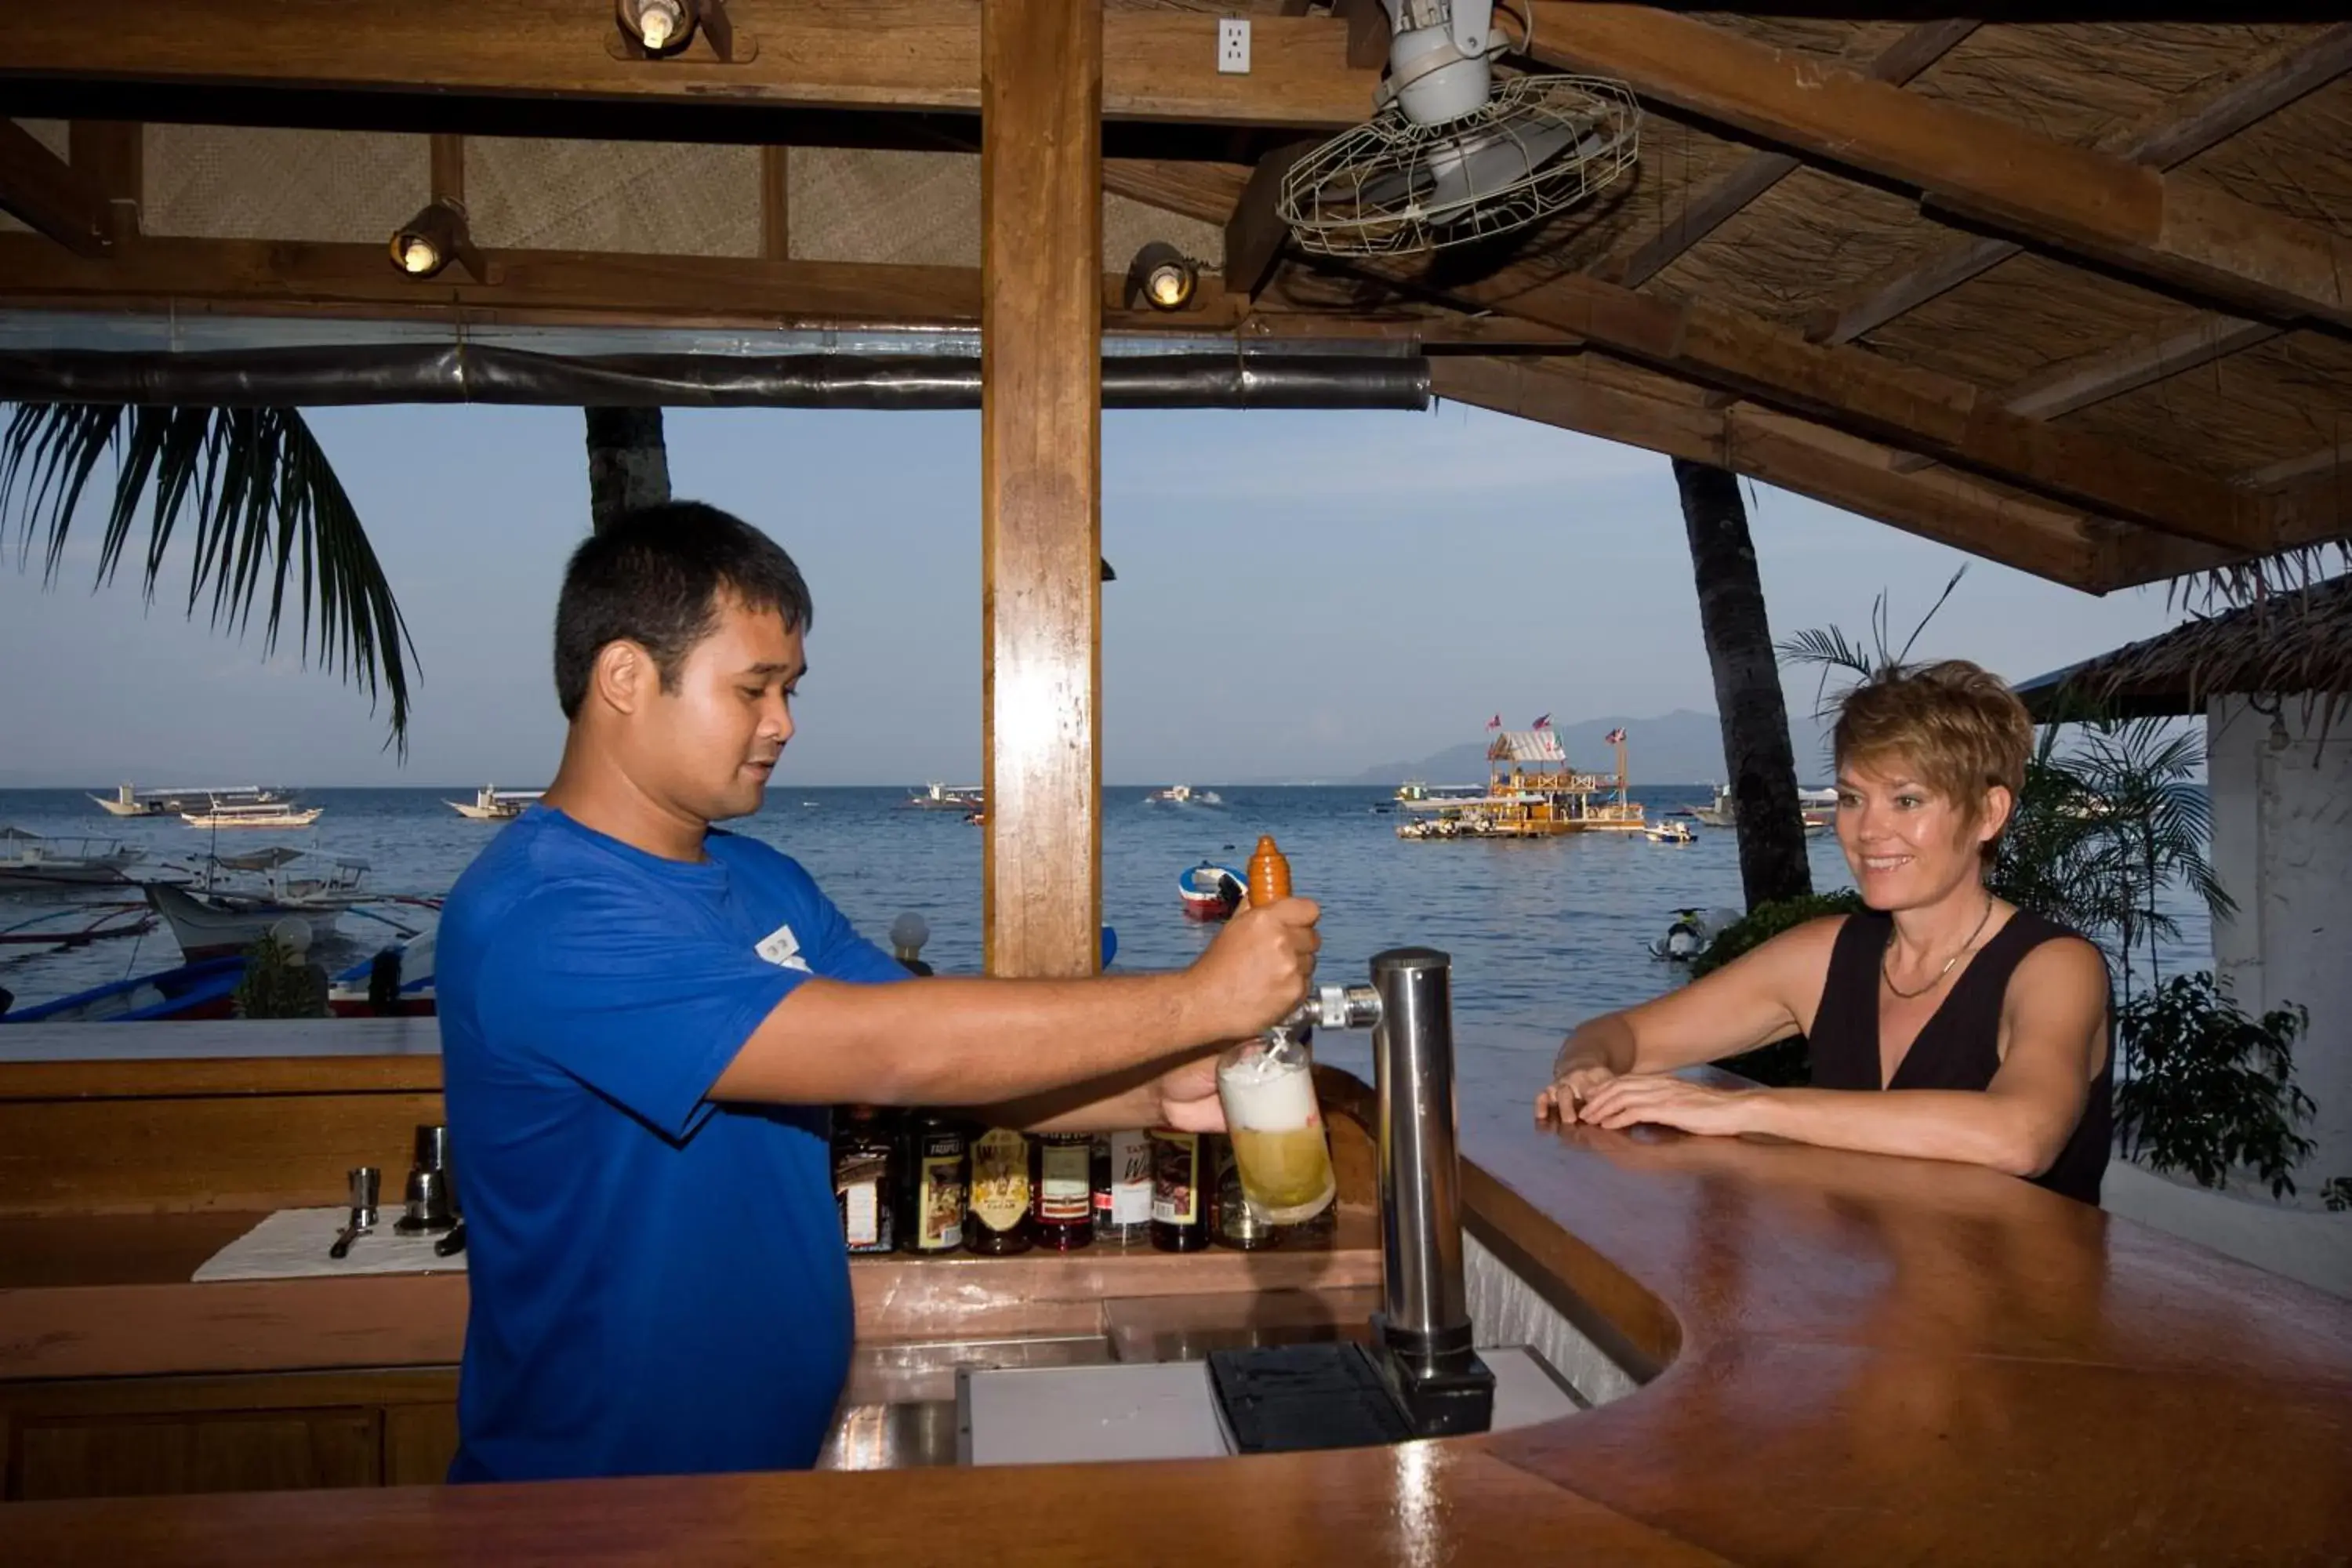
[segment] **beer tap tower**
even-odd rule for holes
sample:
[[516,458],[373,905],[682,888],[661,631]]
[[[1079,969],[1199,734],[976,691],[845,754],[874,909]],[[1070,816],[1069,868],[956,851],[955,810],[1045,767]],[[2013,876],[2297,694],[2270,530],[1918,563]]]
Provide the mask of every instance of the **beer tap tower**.
[[[1427,947],[1403,947],[1372,957],[1370,985],[1325,985],[1276,1027],[1371,1028],[1377,1090],[1378,1192],[1383,1264],[1382,1307],[1373,1317],[1371,1344],[1316,1344],[1215,1352],[1210,1359],[1213,1381],[1229,1429],[1243,1452],[1333,1447],[1486,1431],[1491,1423],[1496,1378],[1475,1352],[1465,1279],[1448,954]],[[1255,902],[1259,879],[1254,857],[1252,889]]]

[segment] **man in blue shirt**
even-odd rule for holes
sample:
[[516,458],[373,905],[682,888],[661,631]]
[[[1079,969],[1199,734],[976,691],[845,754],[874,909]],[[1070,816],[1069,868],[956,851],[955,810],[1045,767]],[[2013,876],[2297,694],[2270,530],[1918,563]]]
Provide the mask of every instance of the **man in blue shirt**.
[[786,741],[812,607],[800,573],[772,540],[714,508],[683,503],[642,510],[580,546],[567,571],[557,614],[555,675],[569,731],[561,768],[542,801],[501,832],[449,894],[438,935],[437,982],[453,1157],[464,1182],[472,1283],[453,1481],[801,1468],[816,1458],[846,1373],[853,1306],[831,1181],[827,1107],[842,1102],[974,1106],[997,1123],[1083,1130],[1159,1124],[1218,1129],[1212,1056],[1218,1043],[1255,1032],[1296,1005],[1312,975],[1315,906],[1300,900],[1240,914],[1194,965],[1181,973],[1055,981],[914,978],[856,932],[795,861],[710,824],[755,812]]

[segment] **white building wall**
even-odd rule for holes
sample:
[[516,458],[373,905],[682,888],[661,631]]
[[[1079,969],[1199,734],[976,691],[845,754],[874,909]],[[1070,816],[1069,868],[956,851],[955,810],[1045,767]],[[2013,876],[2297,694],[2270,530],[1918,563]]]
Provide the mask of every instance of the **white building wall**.
[[2292,1002],[2308,1009],[2311,1027],[2296,1047],[2296,1079],[2317,1107],[2305,1131],[2317,1145],[2297,1173],[2297,1188],[2310,1194],[2331,1176],[2352,1176],[2352,714],[2339,710],[2331,727],[2316,705],[2291,696],[2282,701],[2276,721],[2239,697],[2215,698],[2208,709],[2209,780],[2211,788],[2214,870],[2239,907],[2235,917],[2213,923],[2216,970],[2244,1010],[2254,1014]]

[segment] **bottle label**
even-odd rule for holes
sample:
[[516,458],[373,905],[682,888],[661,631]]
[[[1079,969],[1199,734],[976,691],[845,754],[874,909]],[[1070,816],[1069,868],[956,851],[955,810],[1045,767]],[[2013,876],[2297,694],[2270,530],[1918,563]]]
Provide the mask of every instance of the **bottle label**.
[[1150,1218],[1154,1222],[1186,1226],[1199,1222],[1199,1142],[1197,1134],[1172,1132],[1152,1134],[1154,1180]]
[[928,1156],[922,1159],[919,1195],[919,1211],[916,1216],[919,1248],[928,1251],[947,1250],[961,1247],[968,1195],[963,1174],[963,1160],[961,1152],[944,1156]]
[[1018,1131],[998,1129],[990,1131],[974,1143],[971,1153],[971,1210],[989,1229],[1002,1233],[1016,1229],[1028,1213],[1031,1199],[1026,1140]]
[[1075,1224],[1089,1218],[1091,1194],[1090,1146],[1083,1142],[1073,1145],[1046,1144],[1040,1150],[1040,1169],[1036,1216],[1046,1223]]
[[854,1248],[872,1248],[880,1242],[880,1208],[877,1184],[870,1182],[861,1182],[843,1188],[845,1234],[847,1245]]
[[1110,1133],[1111,1187],[1103,1196],[1111,1224],[1123,1226],[1148,1223],[1151,1217],[1154,1183],[1150,1139],[1146,1132],[1137,1131]]

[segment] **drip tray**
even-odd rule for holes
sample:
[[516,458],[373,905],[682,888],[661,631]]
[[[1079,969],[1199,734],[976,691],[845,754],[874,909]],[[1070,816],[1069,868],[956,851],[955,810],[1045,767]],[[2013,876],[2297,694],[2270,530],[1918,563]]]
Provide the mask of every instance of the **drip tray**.
[[[996,1465],[1214,1458],[1265,1446],[1245,1429],[1239,1443],[1223,1421],[1207,1363],[1190,1363],[960,1370],[957,1380],[958,1457],[962,1464]],[[1321,1398],[1284,1405],[1280,1422],[1286,1447],[1337,1447],[1402,1441],[1403,1424],[1383,1402],[1374,1406],[1341,1371],[1327,1403]],[[1480,1350],[1478,1354],[1496,1377],[1493,1431],[1537,1425],[1575,1414],[1582,1405],[1536,1353],[1524,1346]]]

